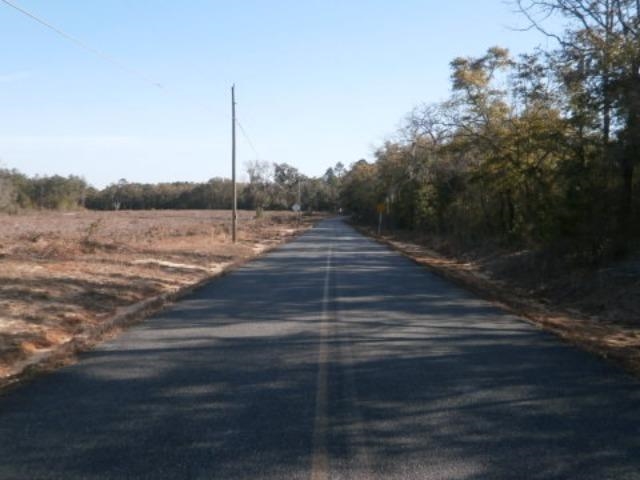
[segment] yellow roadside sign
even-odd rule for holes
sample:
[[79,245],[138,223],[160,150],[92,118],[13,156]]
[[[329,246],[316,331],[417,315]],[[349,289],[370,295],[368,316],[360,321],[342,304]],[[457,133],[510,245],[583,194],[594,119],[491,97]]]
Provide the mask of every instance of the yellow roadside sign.
[[379,203],[376,208],[377,212],[381,214],[385,212],[385,204],[383,203]]

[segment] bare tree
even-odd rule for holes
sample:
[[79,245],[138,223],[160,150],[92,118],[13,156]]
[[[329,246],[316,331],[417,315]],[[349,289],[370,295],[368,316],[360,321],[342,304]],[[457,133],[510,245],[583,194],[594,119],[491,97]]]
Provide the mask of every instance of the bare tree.
[[249,200],[256,210],[256,216],[260,216],[270,200],[270,186],[273,176],[273,168],[271,162],[256,160],[247,163],[245,168],[249,176],[249,184],[246,188],[245,193]]
[[16,192],[11,179],[6,177],[0,176],[0,211],[9,212],[13,212],[17,208],[16,201]]

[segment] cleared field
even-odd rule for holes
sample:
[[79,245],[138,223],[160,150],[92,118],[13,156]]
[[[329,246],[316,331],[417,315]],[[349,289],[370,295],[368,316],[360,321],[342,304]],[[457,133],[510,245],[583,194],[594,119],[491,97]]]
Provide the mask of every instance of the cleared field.
[[267,212],[258,220],[252,212],[239,212],[238,242],[232,245],[230,235],[230,211],[141,211],[83,212],[35,212],[17,215],[0,215],[0,381],[15,373],[20,366],[79,336],[85,335],[131,305],[164,293],[174,292],[214,275],[230,264],[248,259],[310,226],[313,219],[304,219],[299,226],[294,214],[287,212]]

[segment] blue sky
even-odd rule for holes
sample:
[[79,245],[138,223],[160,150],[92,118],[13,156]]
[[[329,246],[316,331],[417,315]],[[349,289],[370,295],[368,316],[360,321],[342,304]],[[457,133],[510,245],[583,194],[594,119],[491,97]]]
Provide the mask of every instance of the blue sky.
[[[202,181],[215,176],[230,177],[230,85],[236,83],[239,119],[263,160],[288,163],[315,177],[340,160],[348,165],[361,158],[371,158],[374,148],[393,135],[403,116],[418,103],[443,100],[449,92],[449,63],[455,56],[480,55],[490,46],[503,45],[520,54],[548,41],[536,33],[512,30],[524,22],[503,0],[460,0],[453,2],[422,0],[318,1],[118,0],[100,1],[54,0],[14,0],[17,4],[165,87],[160,88],[93,55],[0,3],[0,40],[3,46],[0,67],[0,165],[30,174],[77,174],[99,188],[124,177],[129,181],[152,182],[181,180]],[[238,170],[242,178],[245,163],[257,156],[240,134],[238,138]]]

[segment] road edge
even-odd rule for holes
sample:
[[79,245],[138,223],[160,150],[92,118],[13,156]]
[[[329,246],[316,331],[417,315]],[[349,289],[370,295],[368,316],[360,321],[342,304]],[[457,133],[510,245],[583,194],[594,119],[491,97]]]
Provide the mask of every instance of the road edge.
[[518,317],[539,329],[553,334],[564,342],[593,354],[620,368],[628,374],[636,378],[640,378],[640,351],[632,347],[616,347],[607,342],[624,334],[626,330],[620,327],[598,323],[591,319],[577,317],[565,311],[555,310],[532,299],[519,296],[506,290],[495,282],[463,270],[453,262],[445,262],[445,257],[421,245],[378,235],[369,228],[349,223],[355,230],[367,237],[397,252],[442,278],[490,302],[499,308]]
[[32,356],[17,364],[15,369],[6,376],[0,378],[0,395],[31,381],[35,378],[76,362],[79,354],[92,350],[97,345],[116,337],[127,329],[143,322],[153,316],[169,308],[177,302],[210,283],[267,254],[295,240],[316,226],[323,219],[319,219],[313,223],[281,238],[278,243],[266,244],[265,248],[248,257],[224,264],[219,270],[200,279],[195,282],[161,294],[155,295],[130,305],[118,308],[115,314],[103,320],[98,324],[86,329],[66,342]]

